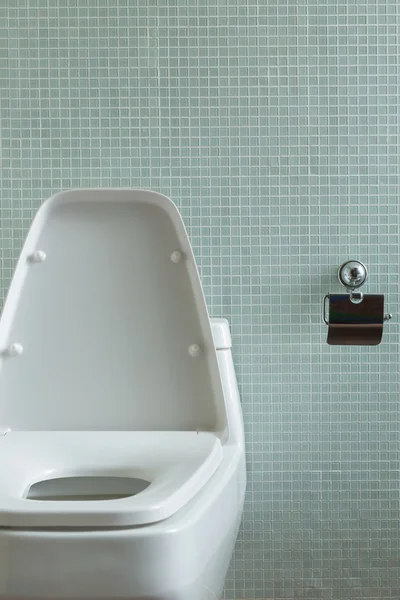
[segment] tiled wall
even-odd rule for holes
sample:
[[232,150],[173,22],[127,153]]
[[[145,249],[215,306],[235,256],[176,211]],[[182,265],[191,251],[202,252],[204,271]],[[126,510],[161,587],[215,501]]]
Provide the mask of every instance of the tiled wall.
[[[86,186],[138,186],[164,192],[180,206],[195,249],[211,314],[230,318],[246,424],[249,482],[243,527],[227,583],[226,598],[355,600],[400,598],[399,346],[399,122],[400,3],[396,0],[4,0],[0,3],[1,213],[1,279],[4,292],[32,215],[43,199],[61,189]],[[324,293],[340,290],[335,276],[338,265],[349,257],[364,261],[371,271],[367,291],[384,293],[394,317],[379,348],[327,347],[325,326],[321,322],[321,304]]]

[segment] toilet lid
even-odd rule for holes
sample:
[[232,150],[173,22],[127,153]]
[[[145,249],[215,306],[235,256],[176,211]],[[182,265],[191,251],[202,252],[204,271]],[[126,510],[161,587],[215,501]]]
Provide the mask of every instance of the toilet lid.
[[199,277],[190,245],[182,220],[174,204],[162,194],[139,190],[78,190],[60,193],[45,202],[36,215],[16,269],[0,323],[0,433],[12,430],[213,430],[223,428],[223,397],[209,319]]

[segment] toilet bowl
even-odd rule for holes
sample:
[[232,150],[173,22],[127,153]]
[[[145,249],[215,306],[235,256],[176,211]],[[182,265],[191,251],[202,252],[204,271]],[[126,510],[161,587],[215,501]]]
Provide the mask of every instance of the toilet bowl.
[[0,600],[209,600],[220,598],[242,515],[246,478],[242,413],[231,352],[231,339],[227,320],[209,318],[194,258],[182,220],[174,204],[163,195],[146,190],[108,190],[63,191],[45,202],[36,215],[20,257],[0,321]]

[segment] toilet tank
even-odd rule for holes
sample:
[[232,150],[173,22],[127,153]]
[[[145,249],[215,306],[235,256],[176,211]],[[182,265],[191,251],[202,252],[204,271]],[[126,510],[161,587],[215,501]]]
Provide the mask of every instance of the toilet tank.
[[244,447],[244,427],[242,410],[232,353],[232,341],[230,331],[229,322],[223,318],[211,318],[211,324],[214,342],[217,353],[217,358],[223,391],[224,399],[224,409],[226,417],[226,429],[224,438],[231,444],[239,445]]
[[225,431],[227,425],[226,407],[213,337],[200,281],[189,240],[179,213],[174,204],[162,194],[140,190],[75,190],[58,194],[44,203],[34,219],[15,272],[0,322],[0,433],[12,430],[189,430]]

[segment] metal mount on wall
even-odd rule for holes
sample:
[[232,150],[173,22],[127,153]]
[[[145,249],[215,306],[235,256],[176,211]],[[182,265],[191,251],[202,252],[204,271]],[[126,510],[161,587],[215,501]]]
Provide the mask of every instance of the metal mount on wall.
[[375,294],[364,295],[359,289],[367,281],[368,273],[366,266],[359,261],[350,260],[340,266],[338,273],[339,282],[346,288],[347,294],[328,294],[324,297],[323,306],[323,320],[328,326],[328,334],[327,343],[331,345],[377,345],[381,342],[384,322],[392,318],[391,314],[384,314],[384,296]]

